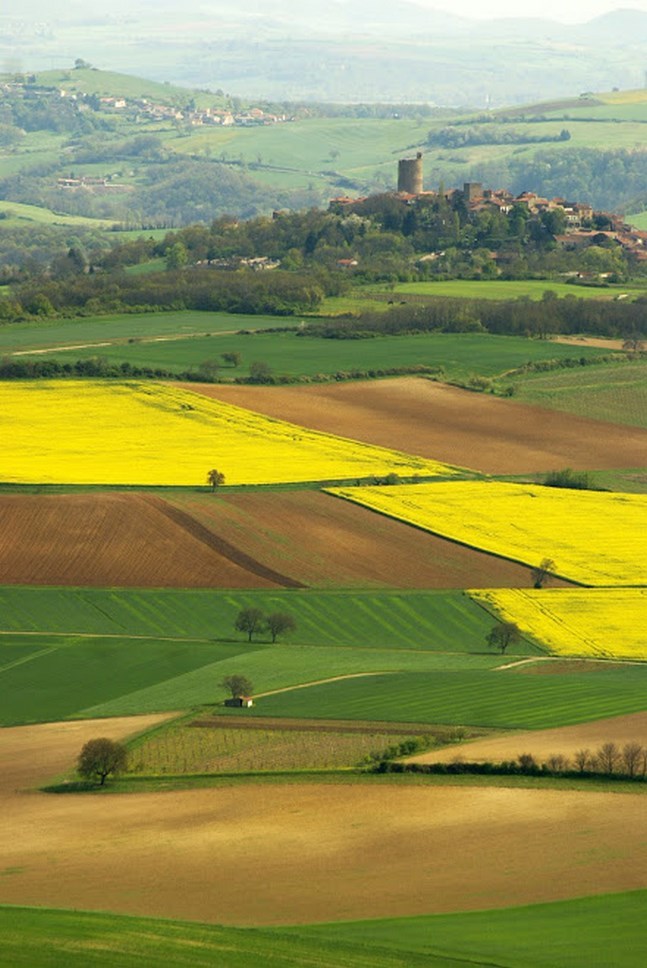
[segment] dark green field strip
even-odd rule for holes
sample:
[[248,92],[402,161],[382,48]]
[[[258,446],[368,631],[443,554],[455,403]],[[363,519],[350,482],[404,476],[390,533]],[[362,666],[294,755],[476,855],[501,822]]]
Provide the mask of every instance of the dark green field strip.
[[265,716],[429,723],[517,728],[541,728],[578,723],[647,709],[647,669],[634,666],[623,669],[610,669],[595,675],[541,676],[525,676],[513,671],[444,671],[406,673],[363,679],[349,679],[278,694],[259,699],[253,709],[245,710],[245,716]]
[[[39,637],[38,649],[25,637],[27,643],[10,647],[13,661],[0,667],[0,725],[59,720],[75,715],[86,706],[107,702],[130,692],[168,680],[213,661],[216,656],[222,660],[232,659],[241,649],[237,646],[218,646],[202,642],[174,642],[142,639],[51,637]],[[19,661],[22,648],[24,661]]]
[[[292,333],[258,333],[251,336],[229,335],[168,341],[127,343],[110,346],[55,352],[47,356],[67,362],[99,355],[112,363],[128,362],[132,365],[183,371],[225,352],[240,352],[244,360],[236,371],[224,367],[221,376],[248,375],[250,362],[261,360],[267,363],[275,373],[295,376],[357,369],[361,371],[422,363],[442,367],[449,379],[464,379],[475,373],[489,377],[537,360],[603,356],[606,351],[595,347],[575,346],[519,337],[484,334],[422,334],[380,337],[372,340],[340,340],[298,336]],[[265,325],[291,325],[290,321],[265,319]],[[246,324],[242,318],[240,326],[230,328],[244,329]]]
[[439,953],[450,954],[470,966],[486,963],[499,968],[643,968],[647,963],[647,932],[643,929],[647,907],[647,891],[634,891],[509,909],[402,919],[341,923],[290,929],[290,933],[303,939],[346,940],[380,948],[434,956]]
[[92,968],[235,968],[416,968],[493,968],[643,968],[647,961],[647,934],[644,930],[647,891],[636,891],[510,909],[269,929],[240,929],[185,922],[104,914],[0,906],[0,964],[17,968],[60,968],[64,965]]
[[[486,635],[493,622],[487,613],[462,592],[335,592],[306,590],[278,592],[232,592],[201,590],[118,590],[3,586],[0,590],[0,630],[74,633],[79,634],[209,638],[230,644],[233,639],[245,643],[247,637],[234,632],[233,625],[239,611],[247,606],[258,607],[265,612],[286,611],[294,617],[298,628],[289,641],[303,645],[475,652],[483,651]],[[516,650],[524,655],[539,651],[523,641]]]

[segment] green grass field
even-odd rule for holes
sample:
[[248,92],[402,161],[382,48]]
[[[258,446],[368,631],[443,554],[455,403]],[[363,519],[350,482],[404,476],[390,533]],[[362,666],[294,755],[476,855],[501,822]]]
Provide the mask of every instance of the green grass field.
[[617,286],[602,288],[579,286],[551,280],[496,280],[482,281],[458,280],[414,282],[397,284],[393,290],[396,295],[425,295],[469,299],[486,299],[499,300],[522,299],[541,300],[545,292],[551,292],[561,298],[568,296],[584,299],[612,300],[623,294],[633,298],[645,294],[645,288],[637,285]]
[[[252,709],[242,711],[245,716],[258,716],[430,723],[488,727],[537,729],[578,723],[647,709],[647,667],[628,666],[624,668],[610,668],[594,673],[543,676],[523,674],[513,669],[504,671],[448,671],[440,669],[431,672],[401,673],[372,679],[368,688],[362,679],[349,679],[286,692],[260,699]],[[239,710],[222,710],[227,715],[241,715]]]
[[[121,314],[34,322],[8,323],[0,326],[0,356],[19,352],[85,344],[100,344],[107,341],[150,340],[163,337],[200,335],[270,327],[276,324],[276,317],[258,315],[253,316],[191,311],[178,312]],[[90,356],[105,355],[109,347],[90,345],[85,352]],[[210,355],[217,357],[222,350],[220,342],[214,343],[208,339]],[[82,354],[75,350],[72,355],[78,359]],[[156,348],[154,343],[150,352],[155,356]]]
[[62,964],[82,968],[217,968],[256,968],[261,964],[279,968],[444,968],[493,968],[607,968],[642,968],[647,961],[647,940],[643,926],[647,891],[636,891],[500,910],[268,929],[237,929],[186,922],[34,908],[0,907],[0,961],[15,968],[59,968]]
[[604,355],[605,350],[516,337],[484,334],[422,334],[378,337],[371,340],[335,340],[312,337],[300,337],[292,333],[259,333],[252,335],[226,335],[170,341],[129,343],[52,353],[52,358],[67,362],[98,355],[113,363],[123,363],[182,371],[230,351],[241,352],[243,364],[235,370],[226,367],[220,372],[223,378],[248,374],[251,362],[265,361],[276,375],[310,375],[412,365],[421,363],[442,368],[444,377],[451,380],[464,380],[475,374],[492,377],[529,362],[546,359],[560,359],[584,356],[589,357]]
[[[429,592],[398,593],[304,592],[252,593],[170,590],[119,590],[4,587],[0,592],[3,631],[0,635],[0,723],[7,724],[86,716],[95,717],[180,709],[221,701],[225,694],[219,683],[230,672],[249,676],[257,693],[349,674],[438,670],[489,669],[501,663],[500,656],[485,654],[485,638],[493,619],[463,593]],[[266,611],[287,611],[295,618],[298,630],[289,638],[271,645],[266,637],[250,643],[232,628],[238,611],[251,604]],[[521,656],[539,652],[536,646],[522,641],[517,650]]]
[[14,202],[1,201],[0,206],[0,212],[5,215],[0,221],[0,231],[3,227],[12,228],[28,224],[58,225],[69,226],[78,226],[86,228],[105,228],[115,224],[109,220],[88,218],[83,216],[77,216],[58,213],[46,208]]
[[647,428],[647,358],[615,365],[566,369],[543,373],[532,373],[513,379],[516,388],[515,399],[530,403],[583,416]]

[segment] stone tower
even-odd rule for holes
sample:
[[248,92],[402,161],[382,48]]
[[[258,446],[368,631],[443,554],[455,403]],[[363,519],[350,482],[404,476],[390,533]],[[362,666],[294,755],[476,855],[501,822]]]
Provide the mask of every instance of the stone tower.
[[398,192],[416,195],[421,194],[423,190],[423,170],[422,153],[418,151],[416,157],[412,159],[401,159],[398,163]]

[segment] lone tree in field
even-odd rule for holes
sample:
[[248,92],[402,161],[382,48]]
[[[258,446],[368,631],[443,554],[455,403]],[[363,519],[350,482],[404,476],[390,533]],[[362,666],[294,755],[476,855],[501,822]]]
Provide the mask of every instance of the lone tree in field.
[[225,483],[225,475],[221,472],[214,468],[209,471],[207,475],[207,483],[211,485],[212,492],[215,492],[216,488]]
[[229,365],[235,368],[241,364],[242,360],[242,353],[235,351],[228,351],[221,354],[222,360]]
[[253,691],[253,685],[250,679],[243,675],[239,674],[233,674],[224,677],[221,682],[222,687],[229,691],[233,699],[237,699],[241,697],[250,696]]
[[555,568],[555,563],[553,559],[546,557],[536,566],[531,569],[531,575],[533,582],[533,587],[536,589],[541,589],[551,576]]
[[265,629],[265,620],[263,612],[259,608],[249,607],[239,612],[233,627],[238,631],[247,633],[249,642],[252,642],[252,637],[255,633],[259,633]]
[[88,741],[83,747],[77,761],[77,770],[80,775],[89,779],[98,779],[102,787],[109,775],[123,771],[127,763],[127,750],[123,745],[108,738],[103,737]]
[[267,616],[265,622],[267,630],[271,633],[272,643],[275,643],[277,636],[284,633],[288,633],[296,629],[296,623],[293,617],[286,613],[280,612],[276,612]]
[[516,623],[501,621],[490,630],[486,637],[487,644],[492,648],[496,648],[503,654],[505,653],[510,644],[516,643],[520,637],[520,631]]

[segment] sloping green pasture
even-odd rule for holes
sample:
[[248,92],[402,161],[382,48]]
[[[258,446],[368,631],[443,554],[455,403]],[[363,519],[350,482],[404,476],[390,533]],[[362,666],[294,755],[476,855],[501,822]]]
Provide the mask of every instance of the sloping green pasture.
[[242,929],[149,918],[31,908],[0,907],[0,961],[15,968],[58,968],[62,964],[87,968],[221,968],[254,968],[261,964],[281,968],[451,968],[496,966],[503,968],[590,968],[612,963],[600,960],[611,952],[614,968],[642,968],[647,961],[647,939],[643,926],[647,892],[639,891],[500,910],[269,929]]

